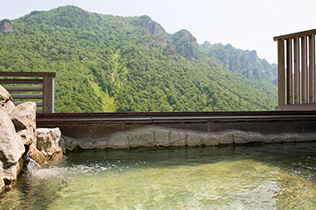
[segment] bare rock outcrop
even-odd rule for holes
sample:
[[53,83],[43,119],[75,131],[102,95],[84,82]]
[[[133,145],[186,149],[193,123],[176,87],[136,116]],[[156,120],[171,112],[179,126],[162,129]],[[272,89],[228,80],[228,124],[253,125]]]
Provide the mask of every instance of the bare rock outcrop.
[[260,59],[257,54],[256,50],[244,50],[238,49],[234,47],[230,44],[225,45],[219,44],[212,44],[208,42],[204,42],[199,48],[206,53],[208,57],[212,57],[218,60],[228,69],[233,72],[236,72],[244,77],[250,79],[259,80],[266,80],[271,82],[277,80],[277,65],[268,63],[265,59]]
[[10,20],[5,19],[5,21],[4,19],[1,23],[0,21],[0,33],[4,34],[8,34],[13,33],[14,29],[13,31],[13,27]]
[[166,56],[168,56],[172,58],[176,61],[178,60],[178,57],[175,49],[173,45],[168,45],[164,48],[163,53],[163,55]]
[[172,37],[172,44],[176,47],[176,51],[180,54],[185,58],[193,61],[197,59],[196,58],[198,52],[199,46],[197,42],[197,40],[189,31],[185,30],[180,30],[179,32],[175,33]]
[[[162,46],[166,46],[167,44],[167,34],[163,27],[159,24],[151,19],[149,16],[145,15],[143,16],[142,16],[133,21],[132,24],[139,26],[143,28],[150,34],[154,35],[156,43]],[[142,41],[143,46],[144,44],[144,42],[146,41]],[[147,44],[146,42],[146,44],[145,47]]]

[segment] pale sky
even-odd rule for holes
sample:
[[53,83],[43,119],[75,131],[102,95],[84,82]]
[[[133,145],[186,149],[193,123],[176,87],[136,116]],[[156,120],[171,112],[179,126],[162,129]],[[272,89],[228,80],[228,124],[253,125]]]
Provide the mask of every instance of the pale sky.
[[297,32],[316,28],[316,0],[196,0],[192,1],[186,0],[0,0],[0,20],[6,18],[12,20],[23,16],[35,10],[39,11],[48,10],[66,5],[75,5],[87,11],[92,12],[122,16],[135,16],[148,15],[155,21],[161,24],[168,33],[174,33],[182,29],[187,29],[195,36],[200,44],[208,40],[211,44],[220,43],[225,44],[230,43],[235,47],[246,50],[256,50],[260,58],[264,58],[271,63],[277,61],[277,46],[273,39],[274,36]]

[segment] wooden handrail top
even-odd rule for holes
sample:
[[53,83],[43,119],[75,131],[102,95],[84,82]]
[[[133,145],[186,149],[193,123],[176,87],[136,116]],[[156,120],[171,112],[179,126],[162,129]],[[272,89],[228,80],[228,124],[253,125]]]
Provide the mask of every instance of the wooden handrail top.
[[308,36],[316,34],[316,29],[314,29],[312,30],[304,31],[290,34],[279,36],[277,36],[273,38],[275,42],[276,41],[290,39],[298,37]]
[[0,84],[41,84],[43,83],[43,79],[0,79]]
[[55,72],[0,72],[0,76],[3,77],[53,77],[53,78],[57,77],[57,73]]

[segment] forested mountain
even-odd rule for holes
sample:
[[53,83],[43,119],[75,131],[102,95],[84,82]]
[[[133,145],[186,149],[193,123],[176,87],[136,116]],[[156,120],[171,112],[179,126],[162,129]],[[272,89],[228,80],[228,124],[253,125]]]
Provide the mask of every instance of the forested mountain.
[[196,39],[188,30],[182,30],[174,34],[169,34],[157,23],[147,16],[135,17],[122,17],[92,13],[73,6],[67,6],[43,12],[37,11],[15,20],[3,20],[0,24],[0,71],[29,72],[57,72],[58,76],[55,81],[55,112],[126,112],[135,111],[139,112],[156,111],[213,111],[256,110],[272,110],[276,104],[276,88],[264,82],[240,78],[237,73],[229,71],[214,58],[210,58],[200,50]]
[[277,64],[270,64],[264,59],[259,59],[255,50],[250,51],[238,49],[229,44],[225,45],[219,44],[211,44],[207,41],[200,46],[202,51],[206,52],[208,56],[219,60],[222,65],[228,69],[239,74],[241,76],[246,78],[255,80],[271,82],[272,84],[277,85]]

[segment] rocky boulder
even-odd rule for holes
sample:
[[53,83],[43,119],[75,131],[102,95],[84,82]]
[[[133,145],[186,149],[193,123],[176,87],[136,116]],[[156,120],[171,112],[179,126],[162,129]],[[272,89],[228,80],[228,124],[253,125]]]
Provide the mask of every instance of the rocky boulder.
[[[61,135],[59,129],[40,129],[36,130],[36,104],[33,102],[26,102],[16,106],[12,103],[12,99],[7,90],[0,85],[0,193],[4,187],[10,187],[12,183],[16,180],[18,175],[27,162],[27,158],[29,157],[41,164],[45,163],[46,160],[59,159],[62,157],[62,150],[59,144]],[[40,149],[36,148],[38,145]],[[38,136],[35,136],[37,132]],[[36,137],[38,137],[38,142],[36,138]]]
[[38,163],[42,165],[43,164],[47,162],[45,156],[37,149],[35,144],[31,144],[29,147],[27,155]]
[[4,167],[3,170],[3,180],[5,183],[5,185],[11,186],[11,185],[15,180],[16,182],[17,177],[21,171],[22,169],[22,165],[23,163],[21,158],[20,161],[13,165],[7,168]]
[[35,138],[36,138],[35,134],[36,130],[36,104],[33,102],[26,102],[17,106],[10,112],[10,116],[15,125],[17,133],[20,135],[25,145],[29,145],[33,142],[35,142]]
[[10,118],[6,113],[1,110],[0,111],[0,160],[2,161],[4,169],[5,168],[9,167],[12,165],[16,164],[21,157],[25,151],[24,145],[22,140],[20,136],[16,134],[15,128]]
[[11,113],[12,111],[15,107],[14,103],[11,101],[9,101],[6,103],[1,107],[0,108],[1,109],[5,112],[7,113]]
[[44,128],[39,128],[41,129],[37,129],[37,135],[36,133],[37,139],[36,148],[43,154],[46,160],[50,160],[55,159],[53,160],[59,159],[61,158],[63,153],[61,145],[61,133],[59,128],[52,129]]
[[12,181],[16,180],[17,176],[21,169],[21,158],[25,151],[25,148],[22,140],[20,136],[16,133],[14,125],[9,116],[4,112],[0,109],[0,161],[2,162],[3,174],[0,183],[0,187],[3,180],[8,185],[10,185]]

